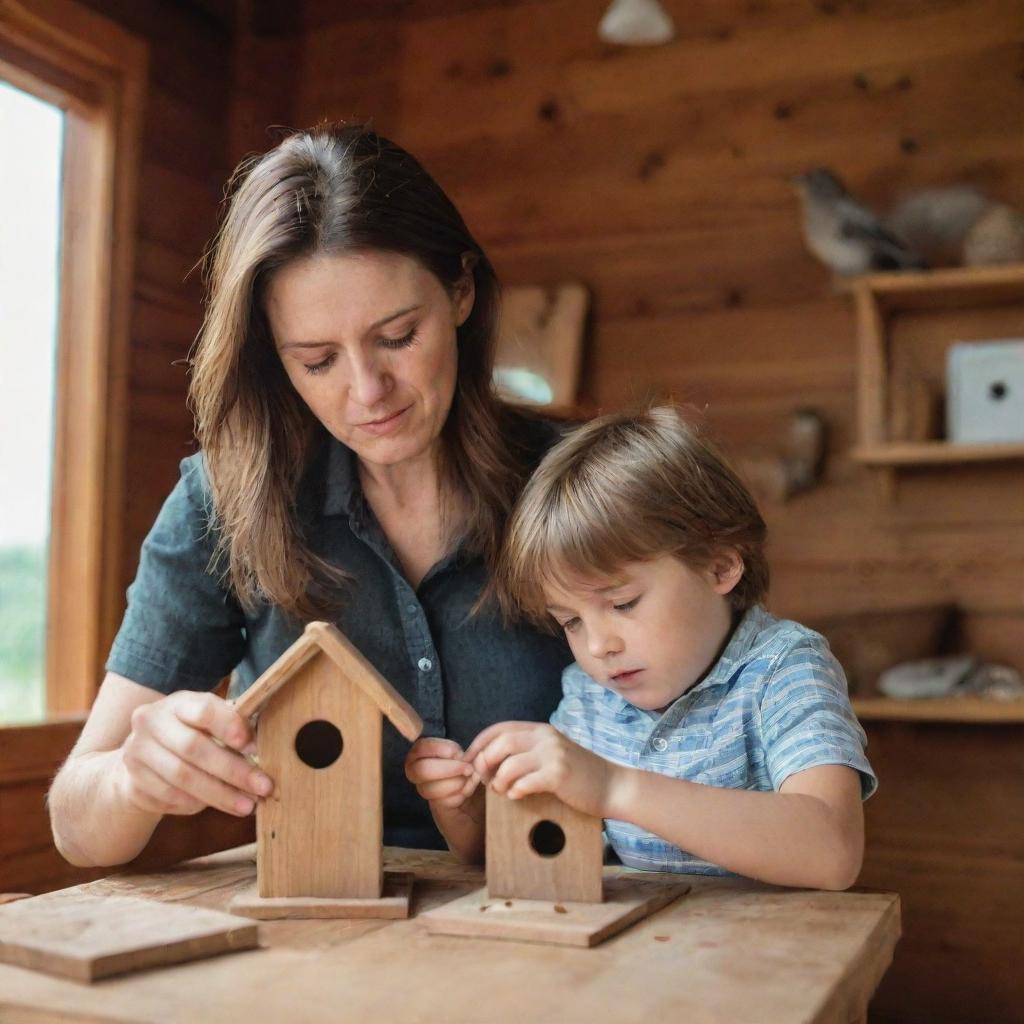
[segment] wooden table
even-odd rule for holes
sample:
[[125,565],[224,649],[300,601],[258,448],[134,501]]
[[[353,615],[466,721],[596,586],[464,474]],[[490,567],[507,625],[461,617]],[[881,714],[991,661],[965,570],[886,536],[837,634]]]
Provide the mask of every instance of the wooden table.
[[[848,1023],[865,1019],[867,1003],[892,959],[900,928],[899,897],[878,891],[835,893],[784,889],[741,880],[693,876],[693,890],[662,911],[592,950],[428,935],[416,918],[400,921],[261,921],[261,948],[83,985],[0,963],[0,1021],[39,1021],[276,1022],[357,1022],[361,1024],[549,1022],[556,1024],[623,1022],[709,1024]],[[253,845],[187,863],[164,873],[111,877],[76,887],[81,892],[135,896],[223,909],[236,891],[252,882],[255,872]],[[386,867],[415,871],[414,913],[439,904],[484,883],[479,869],[460,867],[448,853],[387,849]]]

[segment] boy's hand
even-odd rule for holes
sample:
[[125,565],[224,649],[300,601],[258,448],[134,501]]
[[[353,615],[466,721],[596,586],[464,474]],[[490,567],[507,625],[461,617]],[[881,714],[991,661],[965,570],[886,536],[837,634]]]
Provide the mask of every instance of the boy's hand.
[[481,780],[489,783],[495,791],[516,799],[535,793],[551,793],[579,811],[598,817],[606,817],[612,802],[612,793],[621,773],[618,766],[580,747],[549,725],[529,722],[504,722],[490,726],[477,736],[466,752],[465,757]]
[[432,804],[451,810],[459,808],[470,798],[480,781],[470,764],[464,760],[462,748],[456,743],[448,739],[427,737],[416,740],[405,759],[405,772],[408,779],[416,788],[420,796]]

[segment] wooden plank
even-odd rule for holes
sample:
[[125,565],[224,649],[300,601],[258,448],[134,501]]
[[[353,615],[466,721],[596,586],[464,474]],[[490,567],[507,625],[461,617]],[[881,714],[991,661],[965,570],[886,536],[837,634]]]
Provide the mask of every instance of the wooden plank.
[[862,446],[876,445],[889,439],[886,427],[886,402],[889,374],[888,355],[885,323],[873,293],[862,287],[855,292],[857,323],[858,359],[857,393],[858,397],[858,431]]
[[313,621],[306,626],[302,636],[272,664],[235,703],[236,710],[245,717],[257,714],[276,692],[289,683],[291,676],[312,657],[321,651],[332,661],[344,680],[360,689],[410,742],[415,741],[422,729],[422,722],[416,712],[349,640],[332,624]]
[[[961,624],[965,649],[978,652],[979,656],[994,663],[1022,668],[1021,652],[1024,648],[1024,615],[1019,608],[1005,608],[997,610],[967,609]],[[1024,567],[1019,575],[1024,576]]]
[[98,68],[119,72],[129,65],[145,65],[145,54],[139,40],[115,19],[92,11],[87,5],[66,0],[34,0],[30,6],[20,0],[6,0],[2,14],[5,27],[18,32],[23,42],[30,42],[36,51],[53,53],[57,49],[64,50],[68,61],[83,69],[91,67],[91,74]]
[[[925,7],[911,18],[888,17],[870,8],[842,19],[842,31],[837,31],[837,20],[819,8],[798,25],[791,25],[784,35],[770,26],[762,31],[752,18],[745,29],[723,39],[705,38],[681,41],[679,45],[624,53],[614,62],[599,59],[583,60],[568,69],[566,79],[573,96],[584,98],[589,110],[618,111],[746,85],[757,86],[827,74],[851,78],[871,66],[950,58],[966,51],[983,51],[1020,35],[1020,9],[1010,0],[980,0],[974,3]],[[686,67],[686,74],[673,73],[679,67]]]
[[149,43],[152,56],[150,79],[153,85],[179,96],[211,122],[221,121],[222,128],[226,128],[227,98],[230,76],[230,34],[227,28],[188,5],[169,5],[131,0],[94,0],[93,6],[99,7],[108,18]]
[[30,40],[12,41],[8,30],[0,38],[0,69],[4,82],[64,110],[94,107],[103,101],[103,90],[89,77],[87,69],[84,74],[76,74],[79,69],[77,62],[71,61],[64,63],[47,59],[44,47],[39,47],[43,54],[36,54]]
[[230,912],[259,920],[379,919],[401,919],[409,917],[412,891],[415,879],[411,872],[384,872],[380,897],[330,897],[296,896],[262,897],[258,895],[258,886],[252,886],[236,895],[229,906]]
[[50,719],[45,722],[20,726],[4,726],[0,746],[0,786],[26,782],[52,779],[55,769],[64,759],[76,742],[86,716],[81,713]]
[[141,283],[135,288],[134,323],[138,337],[137,348],[146,351],[158,347],[172,358],[180,358],[188,354],[202,321],[202,309],[200,305],[192,301],[192,297],[176,289],[167,289],[159,285]]
[[147,158],[157,164],[199,180],[214,181],[226,179],[231,167],[225,152],[222,123],[212,118],[197,118],[195,104],[154,82],[147,99],[147,114],[143,142]]
[[[400,137],[455,196],[475,231],[483,237],[564,239],[568,233],[604,235],[613,230],[662,229],[701,222],[719,227],[757,220],[770,208],[795,210],[795,199],[785,183],[789,173],[818,164],[836,164],[853,187],[871,201],[891,203],[899,191],[930,181],[967,179],[994,186],[998,172],[978,168],[976,153],[983,150],[1000,169],[1020,160],[1006,144],[1024,113],[1024,98],[1006,88],[1015,73],[1016,50],[1005,39],[980,53],[970,51],[916,63],[901,57],[891,68],[891,77],[902,85],[878,90],[869,80],[877,67],[865,53],[856,55],[861,68],[849,75],[830,69],[764,87],[743,85],[740,77],[716,92],[645,105],[626,92],[627,111],[586,113],[558,82],[563,70],[556,62],[521,65],[512,57],[503,60],[513,70],[496,81],[486,81],[487,58],[469,57],[477,74],[451,78],[450,68],[468,66],[461,56],[445,65],[445,41],[432,37],[421,44],[433,54],[417,63],[414,52],[401,78],[411,92],[399,127]],[[677,48],[667,48],[677,70],[672,81],[687,82],[689,69]],[[787,35],[764,43],[785,54]],[[609,77],[634,54],[606,63]],[[546,37],[524,39],[522,46],[546,45]],[[526,26],[517,25],[505,35],[527,36]],[[992,104],[990,96],[1005,93],[1005,103]],[[498,30],[488,25],[473,41]],[[317,80],[330,81],[326,67]],[[514,180],[502,171],[515,166]],[[543,115],[554,108],[554,122]]]
[[[105,868],[80,869],[65,862],[54,846],[45,799],[51,780],[78,737],[85,716],[81,715],[25,727],[5,727],[0,744],[0,823],[0,861],[3,865],[3,886],[38,893],[96,878],[109,871]],[[165,817],[147,849],[133,862],[135,866],[165,864],[249,841],[253,834],[253,819],[242,819],[209,809],[193,817]]]
[[368,696],[401,734],[411,743],[419,737],[423,727],[422,721],[415,710],[348,639],[334,626],[328,623],[310,623],[306,628],[314,634],[321,647],[350,680]]
[[[308,0],[301,9],[301,23],[305,30],[321,29],[355,20],[366,19],[399,18],[406,20],[417,18],[435,18],[462,12],[474,12],[487,7],[522,6],[543,4],[547,5],[551,0],[351,0],[340,7],[334,0]],[[293,17],[293,11],[288,7],[288,15]]]
[[[771,395],[808,406],[816,403],[811,397],[827,391],[839,396],[849,396],[853,382],[850,319],[841,305],[830,300],[803,305],[784,305],[771,309],[726,309],[703,313],[682,313],[660,316],[607,319],[596,323],[584,358],[583,395],[598,407],[615,408],[644,399],[669,397],[706,406],[714,416],[719,402],[741,400],[745,409]],[[793,337],[805,338],[800,359],[786,358],[793,351]]]
[[[919,91],[942,91],[944,80],[925,71],[929,63],[976,59],[976,48],[1005,46],[1014,36],[974,25],[974,32],[952,40],[944,37],[945,25],[935,25],[927,9],[886,19],[872,12],[863,17],[847,9],[839,20],[811,7],[781,4],[749,9],[692,10],[677,25],[678,39],[671,47],[635,52],[602,44],[595,31],[579,32],[581,22],[595,18],[578,0],[547,3],[542,24],[524,7],[479,11],[421,21],[401,20],[401,66],[403,138],[416,151],[435,140],[455,141],[569,124],[584,117],[643,116],[648,112],[690,108],[695,131],[720,132],[733,118],[714,119],[704,103],[738,91],[761,96],[763,117],[774,120],[781,133],[808,108],[815,116],[814,96],[822,95],[821,111],[836,104],[836,92],[875,112],[883,132],[902,109],[915,103]],[[322,83],[330,82],[330,54],[346,46],[345,29],[350,36],[376,24],[391,27],[396,22],[369,19],[332,26],[321,25],[309,38],[315,50],[309,58]],[[856,24],[871,44],[862,50],[837,45],[839,24]],[[934,45],[922,47],[919,40],[894,42],[893,37],[917,35],[917,14],[923,14]],[[537,112],[554,98],[558,109],[554,122],[541,120]],[[938,108],[946,118],[957,116],[967,105],[945,103]],[[749,56],[760,47],[772,51],[771,61]],[[1014,17],[1005,0],[1002,7],[1004,21]],[[841,49],[841,64],[829,57],[834,50]],[[443,111],[459,115],[442,124]],[[1000,113],[986,109],[981,117],[999,117]],[[639,85],[633,78],[661,78]],[[843,110],[843,128],[851,122]],[[862,126],[855,119],[851,133]]]
[[147,287],[156,289],[158,293],[172,293],[181,299],[194,300],[194,309],[200,311],[203,292],[199,264],[201,254],[191,251],[185,251],[174,246],[174,240],[158,240],[140,235],[137,251],[136,289],[144,291]]
[[[372,118],[376,130],[394,134],[398,127],[398,77],[394,68],[394,55],[401,50],[397,22],[375,20],[325,27],[302,37],[302,57],[299,68],[292,119],[295,124],[308,127],[324,120],[364,120]],[[336,74],[342,65],[346,69],[343,75]]]
[[[46,806],[47,783],[38,782],[0,788],[0,818],[5,824],[0,849],[4,887],[37,893],[41,893],[95,879],[109,873],[109,868],[78,868],[65,861],[54,846]],[[254,839],[254,818],[241,818],[208,809],[194,817],[169,816],[164,818],[147,847],[125,870],[139,871],[148,868],[163,867],[181,860],[231,847]]]
[[914,700],[899,700],[881,697],[869,698],[858,698],[853,700],[854,711],[861,720],[912,721],[919,722],[969,722],[979,724],[1002,724],[1014,722],[1024,723],[1024,700],[1004,701],[964,696],[959,698],[937,698]]
[[956,305],[959,299],[976,304],[981,299],[1008,301],[1024,297],[1024,264],[941,268],[922,272],[894,272],[863,275],[837,283],[842,288],[855,291],[866,290],[884,297],[888,308],[918,308],[921,302],[926,308],[934,302]]
[[1016,461],[1024,458],[1024,444],[1015,443],[960,444],[937,441],[926,441],[917,443],[893,443],[858,447],[851,452],[851,458],[866,465],[887,466],[940,466],[966,462]]
[[[141,169],[138,218],[140,234],[163,243],[192,252],[198,260],[215,231],[217,212],[222,192],[222,185],[219,179],[202,180],[156,163],[147,156]],[[173,201],[167,202],[167,196],[173,196]]]
[[[287,686],[302,667],[312,660],[322,656],[322,652],[316,642],[313,634],[307,630],[280,655],[243,694],[238,697],[233,703],[235,710],[242,718],[249,718],[258,714],[277,692]],[[339,682],[335,672],[333,682]]]
[[896,958],[871,1007],[891,1020],[926,1020],[940,1024],[1014,1020],[1024,1002],[1024,977],[1015,967],[1024,957],[1024,935],[1020,928],[1020,908],[1024,903],[1024,837],[1018,824],[1024,814],[1024,764],[1020,756],[1021,724],[989,725],[871,720],[864,723],[869,737],[868,754],[883,783],[865,807],[868,844],[860,884],[900,891],[903,910],[903,935]]
[[[319,118],[297,120],[294,115],[296,99],[306,64],[303,58],[303,37],[298,34],[272,35],[254,34],[250,25],[235,33],[229,136],[226,152],[230,164],[234,165],[248,154],[265,152],[279,140],[282,130],[273,126],[310,125],[316,123]],[[267,4],[248,8],[248,17],[255,19],[265,12]],[[294,9],[288,4],[288,21],[293,21]],[[339,112],[331,111],[331,116],[337,117]]]
[[126,897],[106,897],[75,893],[59,893],[20,901],[0,908],[0,960],[18,966],[87,982],[114,975],[255,947],[258,941],[258,926],[217,911]]
[[687,225],[644,232],[600,233],[581,238],[529,239],[504,243],[483,233],[480,238],[505,285],[556,284],[569,278],[584,280],[593,293],[593,313],[600,321],[665,314],[691,314],[762,306],[762,317],[781,306],[822,300],[822,278],[809,256],[799,246],[792,210],[779,209],[749,222],[732,226]]
[[[907,599],[914,588],[913,574],[920,573],[923,582],[937,581],[947,587],[947,598],[954,599],[970,594],[976,599],[964,604],[969,609],[1020,610],[1018,602],[1001,590],[1003,579],[1019,573],[1022,559],[1013,547],[1000,553],[1001,543],[1020,544],[1020,527],[997,531],[980,524],[975,528],[965,524],[960,529],[936,527],[924,522],[915,536],[912,528],[886,531],[878,534],[852,514],[836,519],[834,536],[809,535],[801,546],[798,524],[789,522],[776,530],[771,553],[782,563],[812,569],[821,566],[839,572],[835,589],[840,590],[848,581],[846,571],[862,570],[864,586],[870,585],[872,575],[903,574],[906,585],[894,589],[890,600],[883,603],[861,602],[859,610],[912,607],[922,603]],[[863,548],[877,536],[878,545],[874,559],[866,560]],[[996,588],[988,600],[981,599],[985,586]],[[984,581],[973,581],[965,577],[972,573],[986,577]],[[855,588],[851,596],[856,603],[857,595]],[[1017,593],[1018,598],[1020,578],[1017,574]]]
[[691,886],[677,875],[651,872],[609,878],[605,886],[605,901],[597,903],[561,900],[494,898],[488,888],[480,889],[423,915],[423,920],[431,934],[500,939],[583,947],[593,947],[661,909],[690,890]]
[[[400,77],[409,94],[403,106],[402,140],[430,164],[449,153],[453,173],[468,179],[470,168],[459,169],[454,159],[474,146],[491,156],[493,146],[519,158],[531,179],[545,160],[566,160],[566,150],[586,160],[596,155],[600,127],[620,139],[621,152],[604,154],[610,170],[632,156],[636,170],[646,155],[731,155],[742,164],[752,159],[786,165],[800,158],[813,165],[815,151],[841,158],[843,171],[872,201],[892,196],[891,188],[905,181],[880,181],[848,143],[852,137],[865,142],[877,153],[919,157],[922,151],[942,142],[942,125],[957,137],[993,142],[1000,131],[1011,131],[1024,99],[1008,91],[1004,109],[978,106],[985,96],[1004,90],[1016,64],[1011,34],[977,51],[966,47],[942,57],[901,56],[879,61],[872,52],[849,53],[858,66],[855,71],[793,65],[782,78],[752,85],[743,73],[730,74],[729,47],[707,49],[725,79],[719,89],[671,96],[647,104],[625,91],[611,108],[566,82],[590,44],[575,33],[540,35],[520,21],[501,27],[491,17],[474,34],[460,35],[455,26],[408,26],[405,31],[406,62]],[[653,53],[618,51],[593,58],[596,89],[613,92],[626,64],[641,66]],[[690,80],[684,51],[679,46],[663,49],[657,58],[676,68],[668,88],[685,90]],[[761,31],[761,42],[782,56],[791,50],[792,34],[780,29],[773,38]],[[646,164],[646,178],[654,181],[665,168],[665,159]],[[457,111],[461,119],[446,130],[442,120],[444,110]],[[912,137],[920,147],[912,154],[901,153],[900,141]],[[542,52],[528,62],[519,57],[527,44]],[[414,95],[415,81],[431,85]],[[485,100],[490,102],[491,117],[483,116]],[[535,152],[527,151],[527,138],[533,137]],[[484,180],[491,180],[491,170],[481,167]]]

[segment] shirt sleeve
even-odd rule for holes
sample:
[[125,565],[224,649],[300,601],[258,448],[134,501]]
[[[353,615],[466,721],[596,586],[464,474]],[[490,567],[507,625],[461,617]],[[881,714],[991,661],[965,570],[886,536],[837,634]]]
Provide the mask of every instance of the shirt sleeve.
[[791,775],[811,767],[834,764],[850,766],[859,773],[863,800],[877,790],[877,779],[865,755],[867,739],[849,703],[845,673],[822,639],[820,644],[806,641],[786,652],[776,665],[765,688],[761,704],[761,726],[766,765],[775,791]]
[[210,690],[241,661],[245,648],[244,612],[210,567],[216,543],[208,483],[200,454],[181,461],[181,478],[165,502],[142,547],[136,578],[128,590],[128,606],[107,662],[106,669],[166,694],[179,689]]

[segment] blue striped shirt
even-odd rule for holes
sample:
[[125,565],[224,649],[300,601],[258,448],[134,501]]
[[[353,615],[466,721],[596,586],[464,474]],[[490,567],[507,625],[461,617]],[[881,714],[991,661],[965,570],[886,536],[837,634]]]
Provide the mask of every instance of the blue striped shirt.
[[[776,619],[761,607],[746,611],[716,663],[701,681],[661,713],[642,710],[593,680],[575,662],[562,672],[563,697],[551,720],[552,725],[574,742],[610,761],[715,787],[776,792],[789,775],[817,765],[846,765],[858,771],[864,800],[875,791],[878,782],[865,756],[866,737],[850,706],[844,672],[830,651],[823,636],[792,621]],[[641,869],[708,874],[729,874],[724,869],[698,858],[628,822],[605,820],[606,838],[624,864]]]

